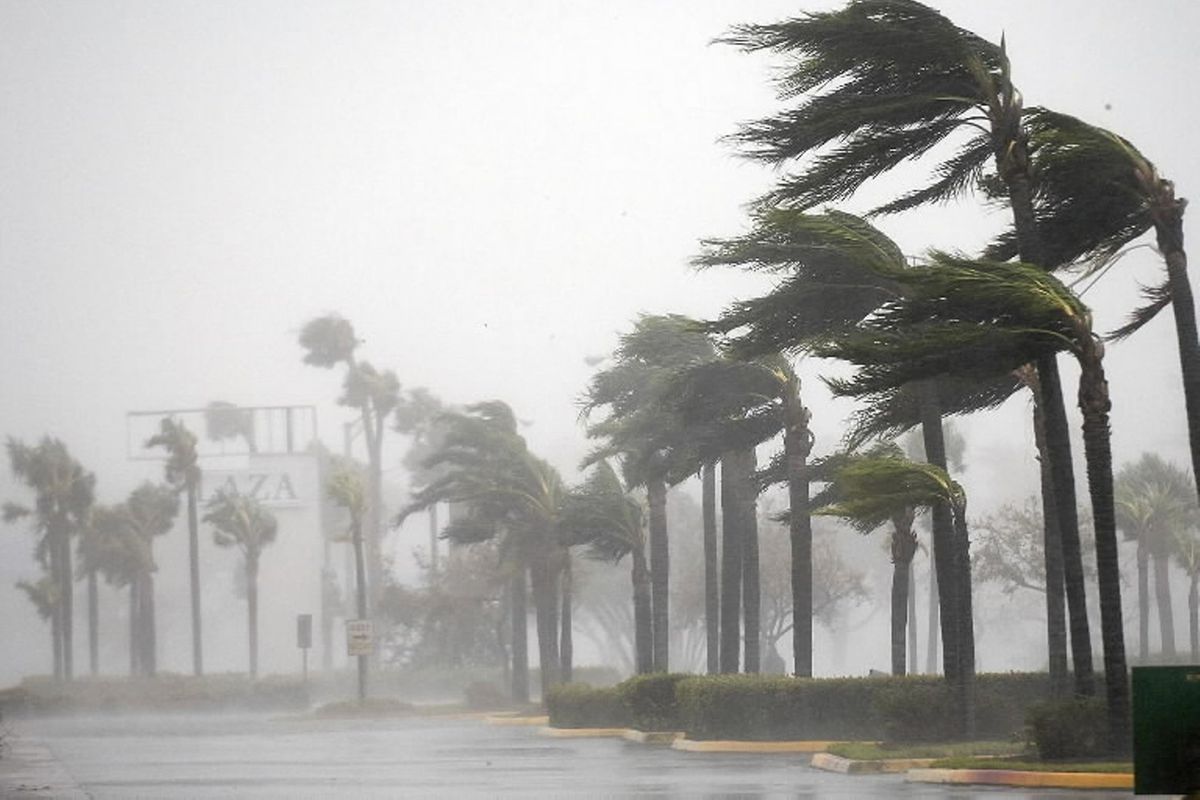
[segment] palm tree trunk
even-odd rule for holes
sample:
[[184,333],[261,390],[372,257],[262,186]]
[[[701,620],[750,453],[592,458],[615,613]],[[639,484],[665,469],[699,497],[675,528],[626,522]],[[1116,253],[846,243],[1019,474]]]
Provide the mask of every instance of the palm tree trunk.
[[668,672],[669,628],[669,559],[666,505],[666,484],[659,475],[648,480],[646,484],[649,509],[651,592],[653,627],[653,654],[655,671]]
[[1136,552],[1137,566],[1138,611],[1139,633],[1139,659],[1143,665],[1149,663],[1149,622],[1150,610],[1149,587],[1149,550],[1144,541],[1139,539]]
[[544,703],[550,689],[561,682],[558,640],[558,585],[557,576],[551,566],[547,554],[541,552],[533,561],[530,568],[532,592],[535,610],[535,623],[539,656],[541,697]]
[[639,545],[632,548],[632,581],[634,620],[634,641],[636,657],[636,674],[650,674],[653,670],[652,630],[653,632],[649,572],[643,547]]
[[937,578],[935,546],[931,535],[930,546],[929,588],[926,663],[925,674],[936,675],[938,671],[938,648],[940,625],[940,594]]
[[891,545],[891,558],[893,565],[891,593],[891,667],[893,675],[902,676],[906,674],[906,649],[912,561],[916,551],[917,540],[912,528],[914,515],[911,509],[908,514],[894,517]]
[[1176,654],[1175,632],[1169,571],[1169,553],[1155,553],[1153,557],[1155,590],[1155,603],[1158,613],[1160,632],[1160,654],[1167,663],[1173,660]]
[[258,559],[256,555],[247,554],[245,562],[248,620],[249,672],[251,679],[256,679],[258,674]]
[[1130,704],[1123,633],[1117,536],[1115,518],[1110,430],[1108,414],[1111,404],[1099,353],[1081,355],[1080,361],[1082,370],[1079,389],[1079,404],[1083,414],[1083,428],[1089,491],[1092,501],[1095,535],[1107,706],[1109,723],[1109,748],[1114,753],[1128,752],[1130,731]]
[[915,571],[910,564],[909,572],[907,609],[907,622],[906,635],[908,642],[908,668],[910,673],[915,674],[920,673],[919,660],[918,632]]
[[156,607],[154,593],[154,576],[152,572],[147,572],[139,582],[139,611],[138,615],[139,635],[138,639],[141,650],[141,664],[142,674],[148,677],[156,677],[157,667]]
[[1040,405],[1040,392],[1033,386],[1035,444],[1039,454],[1039,468],[1042,496],[1043,526],[1043,551],[1045,574],[1047,617],[1047,647],[1051,697],[1063,697],[1069,692],[1068,677],[1066,610],[1062,542],[1044,426],[1044,417]]
[[97,575],[95,570],[89,570],[87,577],[88,619],[89,663],[91,677],[97,677],[99,669],[98,636],[99,619]]
[[760,673],[761,659],[761,594],[759,553],[757,523],[757,489],[752,481],[756,467],[756,455],[753,449],[749,449],[744,456],[746,460],[746,480],[740,491],[740,504],[743,523],[742,534],[743,600],[744,628],[744,671],[748,674]]
[[572,618],[573,577],[569,550],[567,551],[560,580],[561,586],[561,611],[560,618],[561,624],[560,643],[561,677],[562,682],[568,683],[572,682],[573,664],[573,641]]
[[[960,673],[960,600],[957,595],[959,583],[953,575],[958,554],[951,509],[944,503],[937,503],[931,507],[931,522],[934,568],[937,573],[937,590],[943,651],[943,673],[948,680],[955,681]],[[947,467],[941,415],[935,386],[929,381],[920,387],[921,399],[920,409],[923,441],[927,462],[948,471]]]
[[428,508],[430,552],[430,565],[431,577],[435,578],[437,574],[439,565],[438,540],[438,534],[440,529],[438,515],[437,504],[435,503]]
[[135,577],[129,584],[129,628],[128,632],[129,638],[129,671],[130,677],[136,677],[139,673],[139,660],[138,637],[139,636],[137,607],[138,601],[137,578]]
[[1183,387],[1193,473],[1200,494],[1200,339],[1198,335],[1194,299],[1187,271],[1187,256],[1184,248],[1183,217],[1185,202],[1175,198],[1173,187],[1161,186],[1160,193],[1152,207],[1158,248],[1165,261],[1175,322]]
[[1190,656],[1193,663],[1200,660],[1200,591],[1198,591],[1198,582],[1200,582],[1200,572],[1192,572],[1189,576],[1189,591],[1188,595]]
[[368,408],[364,406],[362,410],[362,421],[368,452],[369,469],[368,484],[369,494],[366,519],[367,575],[369,604],[368,611],[378,608],[383,589],[382,578],[381,520],[383,515],[382,508],[382,468],[381,457],[382,433]]
[[704,464],[701,477],[702,493],[703,543],[705,570],[705,619],[706,641],[706,665],[708,674],[717,674],[719,670],[720,593],[718,582],[717,532],[716,511],[716,488],[715,463]]
[[[352,519],[352,542],[355,560],[356,606],[357,615],[359,620],[366,620],[368,611],[367,586],[367,580],[362,525],[361,519],[356,516]],[[357,658],[358,684],[358,699],[361,704],[365,701],[368,691],[368,668],[369,656],[360,654]]]
[[[1086,696],[1094,694],[1094,676],[1079,537],[1073,464],[1069,431],[1056,356],[1048,354],[1038,358],[1036,363],[1047,447],[1064,564],[1064,577],[1077,693]],[[1020,128],[1020,117],[1018,111],[1001,119],[993,119],[992,136],[997,170],[1007,186],[1021,261],[1048,269],[1035,217],[1030,179],[1028,143]]]
[[955,591],[962,603],[958,613],[960,623],[966,630],[960,629],[959,674],[952,680],[958,691],[961,728],[965,738],[972,739],[976,732],[975,665],[972,598],[970,589],[969,534],[966,518],[965,499],[953,513],[953,521],[956,538],[956,574],[959,578],[965,573],[966,581],[956,586]]
[[517,704],[529,704],[529,677],[527,619],[527,589],[525,569],[516,570],[510,582],[509,590],[512,639],[512,670],[511,674],[513,702]]
[[193,667],[194,675],[199,676],[203,675],[203,666],[200,591],[199,556],[199,530],[197,508],[197,487],[189,482],[187,489],[187,516],[189,540],[189,555],[193,652]]
[[745,467],[740,463],[741,453],[732,451],[723,455],[721,473],[722,554],[721,563],[721,620],[719,666],[721,673],[737,673],[739,669],[739,655],[741,635],[741,523],[738,499],[738,490],[740,475]]
[[67,681],[73,680],[73,624],[74,620],[73,587],[74,581],[69,534],[69,528],[64,525],[58,537],[61,551],[60,558],[60,591],[62,614],[61,634],[63,641],[63,678]]
[[[64,680],[63,659],[63,640],[61,628],[61,605],[55,598],[51,611],[50,622],[50,628],[52,643],[53,672],[55,681],[60,682]],[[51,571],[52,575],[56,574],[57,570],[52,567]],[[53,578],[57,584],[57,577]],[[51,557],[56,559],[56,555]]]
[[794,391],[789,391],[785,399],[787,420],[784,433],[784,454],[788,470],[789,522],[789,535],[791,552],[791,595],[793,614],[793,673],[800,677],[811,677],[813,664],[812,635],[813,602],[812,597],[812,528],[809,510],[810,490],[807,462],[813,443],[813,437],[808,427],[809,412],[801,404],[797,385]]

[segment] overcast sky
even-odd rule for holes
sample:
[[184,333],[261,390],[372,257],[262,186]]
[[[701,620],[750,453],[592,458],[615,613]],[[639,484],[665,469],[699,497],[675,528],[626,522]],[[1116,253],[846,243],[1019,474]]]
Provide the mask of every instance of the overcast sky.
[[[46,432],[61,437],[97,476],[102,500],[116,501],[157,468],[125,462],[125,412],[202,405],[217,398],[242,404],[316,404],[330,444],[345,415],[335,405],[339,376],[302,365],[295,335],[305,319],[334,310],[354,321],[367,359],[455,403],[497,397],[515,406],[531,443],[572,479],[586,446],[574,405],[591,371],[584,357],[605,354],[640,311],[708,315],[763,285],[744,276],[690,271],[700,237],[736,234],[744,225],[743,204],[770,186],[772,171],[740,160],[719,138],[747,119],[775,110],[770,55],[745,55],[709,42],[736,22],[764,22],[833,3],[693,0],[669,2],[302,2],[71,2],[0,0],[0,434],[32,440]],[[1029,105],[1047,105],[1112,129],[1133,140],[1186,195],[1200,184],[1194,133],[1200,126],[1195,49],[1200,10],[1191,0],[952,1],[933,4],[985,38],[1006,36],[1016,81]],[[1186,448],[1170,314],[1109,354],[1117,462],[1151,448],[1184,463]],[[970,428],[968,488],[992,505],[1033,491],[1027,412],[1023,400]],[[906,250],[977,246],[1004,218],[971,203],[881,221]],[[1145,248],[1131,255],[1087,295],[1102,327],[1113,327],[1134,304],[1137,279],[1154,281],[1161,267]],[[9,588],[16,576],[31,574],[26,534],[9,529],[1,549],[0,619],[33,618],[26,601]],[[830,403],[810,366],[808,383],[820,453],[834,447],[849,406]],[[0,496],[20,495],[0,469]]]

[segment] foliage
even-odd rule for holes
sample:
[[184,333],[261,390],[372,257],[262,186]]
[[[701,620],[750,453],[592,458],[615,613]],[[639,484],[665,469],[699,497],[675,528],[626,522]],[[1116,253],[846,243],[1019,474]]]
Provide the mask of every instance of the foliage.
[[208,510],[202,520],[212,525],[214,542],[220,547],[237,547],[249,561],[257,559],[264,547],[274,542],[278,531],[278,524],[274,514],[259,501],[250,496],[219,491],[207,504]]
[[[972,572],[976,583],[995,583],[1006,596],[1022,590],[1045,594],[1044,580],[1045,572],[1043,522],[1040,500],[1029,496],[1022,505],[1008,504],[972,523]],[[1082,508],[1079,513],[1082,551],[1086,554],[1094,550],[1090,514]],[[1094,559],[1084,558],[1084,576],[1095,577]]]
[[994,757],[1021,754],[1025,752],[1025,743],[1011,740],[985,740],[968,742],[903,744],[872,742],[848,742],[832,743],[825,749],[830,753],[846,759],[859,760],[949,758],[964,758],[978,756]]
[[545,702],[551,726],[563,728],[627,728],[632,722],[630,711],[618,687],[594,687],[585,683],[559,684],[551,688],[546,697]]
[[308,691],[299,678],[274,676],[255,680],[242,673],[199,676],[160,673],[152,679],[135,679],[116,677],[93,677],[69,683],[56,683],[45,677],[27,678],[18,686],[0,691],[0,711],[6,716],[109,712],[122,710],[160,713],[232,710],[305,709],[309,703]]
[[1040,757],[1044,759],[1097,758],[1108,754],[1106,706],[1101,698],[1076,698],[1039,703],[1028,711],[1029,735]]
[[629,712],[634,728],[644,731],[673,731],[681,729],[676,688],[680,682],[692,678],[686,673],[653,673],[631,677],[617,686],[620,695]]
[[1114,484],[1115,511],[1118,526],[1127,539],[1135,539],[1151,553],[1160,556],[1166,556],[1174,550],[1178,538],[1200,521],[1200,509],[1197,504],[1195,484],[1187,471],[1153,453],[1144,453],[1138,461],[1123,465],[1115,477]]
[[1044,772],[1128,773],[1133,773],[1133,763],[1126,761],[1091,761],[1081,762],[1033,761],[1025,757],[995,758],[964,756],[937,760],[929,766],[936,769],[1001,770]]

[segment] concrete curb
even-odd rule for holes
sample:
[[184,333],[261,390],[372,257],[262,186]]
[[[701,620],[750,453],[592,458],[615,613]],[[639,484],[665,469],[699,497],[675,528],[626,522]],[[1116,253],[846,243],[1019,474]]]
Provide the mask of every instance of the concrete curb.
[[554,738],[622,738],[627,729],[621,728],[560,728],[545,726],[538,730],[539,735]]
[[838,756],[825,752],[820,752],[813,755],[810,766],[816,769],[842,774],[873,774],[906,772],[915,768],[927,767],[937,759],[930,758],[888,759],[855,760]]
[[680,737],[671,744],[673,749],[689,752],[724,753],[746,753],[811,754],[823,751],[836,742],[824,741],[750,741],[728,740],[692,740]]
[[1094,773],[1038,772],[1005,770],[927,769],[910,769],[906,774],[906,781],[913,782],[948,784],[973,784],[1036,788],[1092,789],[1132,790],[1134,776],[1130,773]]
[[6,741],[3,756],[0,760],[0,796],[7,798],[53,798],[57,800],[88,800],[90,796],[78,784],[62,764],[56,759],[48,746],[39,740],[15,736]]

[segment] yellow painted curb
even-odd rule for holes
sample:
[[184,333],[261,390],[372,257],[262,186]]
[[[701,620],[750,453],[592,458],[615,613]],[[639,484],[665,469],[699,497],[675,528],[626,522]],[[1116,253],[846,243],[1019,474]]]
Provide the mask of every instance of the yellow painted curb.
[[672,743],[673,749],[690,752],[766,753],[817,753],[823,751],[836,742],[826,741],[748,741],[726,740],[692,740],[681,738]]
[[859,774],[901,773],[916,768],[926,767],[938,759],[930,758],[881,759],[853,760],[820,751],[813,756],[810,766],[816,769],[848,775]]
[[490,725],[505,726],[544,726],[548,724],[549,720],[548,716],[489,716],[485,718],[485,722]]
[[912,769],[907,772],[906,781],[917,782],[952,784],[980,784],[1035,788],[1102,789],[1129,790],[1133,788],[1133,773],[1085,773],[994,770]]
[[625,733],[626,729],[620,728],[561,728],[546,726],[539,730],[540,735],[553,738],[621,738]]
[[642,731],[634,729],[625,729],[622,734],[622,738],[628,741],[645,744],[658,744],[667,745],[672,744],[684,736],[684,732],[666,731]]

